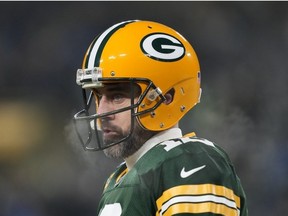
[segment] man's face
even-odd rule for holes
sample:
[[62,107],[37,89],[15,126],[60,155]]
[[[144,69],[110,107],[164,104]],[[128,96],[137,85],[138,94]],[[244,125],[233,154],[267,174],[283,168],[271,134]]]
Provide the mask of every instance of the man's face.
[[[98,107],[97,114],[102,114],[113,111],[123,108],[131,106],[131,87],[129,83],[118,83],[116,84],[108,84],[101,88],[95,90],[95,94],[97,98],[98,102]],[[130,131],[131,123],[131,112],[129,109],[128,111],[122,112],[115,114],[107,116],[101,119],[101,128],[103,133],[103,137],[104,141],[114,139],[120,135],[126,133]],[[136,99],[133,100],[136,102],[137,98],[136,96],[132,96]],[[134,90],[137,88],[133,86]]]
[[[145,141],[155,134],[142,128],[137,121],[136,118],[132,120],[131,113],[131,109],[126,111],[122,112],[111,115],[105,117],[100,120],[101,129],[103,133],[103,140],[105,144],[112,143],[121,139],[125,137],[130,133],[131,129],[131,119],[134,123],[133,133],[129,140],[126,140],[120,143],[110,147],[104,150],[104,152],[107,156],[117,158],[126,158],[134,153],[142,146]],[[117,110],[123,108],[131,106],[131,97],[133,97],[134,103],[136,103],[140,94],[140,88],[137,84],[132,86],[130,83],[118,83],[116,84],[108,84],[101,88],[94,90],[94,93],[98,99],[98,105],[97,114],[101,114]],[[131,95],[131,92],[134,92],[134,95]]]

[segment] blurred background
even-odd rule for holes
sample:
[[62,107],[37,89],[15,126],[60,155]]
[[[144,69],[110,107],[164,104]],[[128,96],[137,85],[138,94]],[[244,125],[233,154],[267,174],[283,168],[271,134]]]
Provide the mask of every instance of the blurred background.
[[84,152],[72,130],[71,119],[75,112],[82,108],[81,90],[75,83],[76,70],[81,67],[83,56],[94,37],[112,25],[124,20],[137,19],[158,21],[175,29],[188,39],[198,54],[201,66],[203,95],[201,103],[195,107],[181,123],[184,133],[194,131],[200,136],[215,142],[224,148],[230,155],[247,195],[250,214],[254,216],[273,215],[285,215],[288,211],[288,154],[287,143],[288,103],[287,97],[288,89],[288,2],[155,2],[0,2],[0,171],[0,216],[69,216],[80,215],[91,216],[95,214],[104,181],[120,162],[105,157],[102,152]]

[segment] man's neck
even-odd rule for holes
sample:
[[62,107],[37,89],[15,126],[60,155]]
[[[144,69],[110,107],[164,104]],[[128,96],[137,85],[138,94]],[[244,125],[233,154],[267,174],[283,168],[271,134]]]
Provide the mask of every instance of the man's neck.
[[133,168],[133,167],[140,158],[147,152],[156,145],[163,141],[175,138],[179,138],[182,137],[182,132],[180,128],[178,128],[178,125],[174,127],[164,131],[162,131],[158,133],[154,136],[147,140],[139,150],[129,157],[127,158],[125,158],[126,165],[128,169],[129,170]]

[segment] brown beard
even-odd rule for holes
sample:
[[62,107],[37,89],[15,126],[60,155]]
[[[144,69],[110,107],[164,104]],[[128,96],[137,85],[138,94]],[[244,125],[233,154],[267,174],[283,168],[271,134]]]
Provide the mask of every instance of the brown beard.
[[[110,147],[104,150],[105,155],[109,157],[119,159],[123,159],[128,157],[132,155],[141,148],[144,143],[150,138],[154,135],[156,134],[156,132],[143,129],[136,120],[135,120],[133,133],[132,133],[131,137],[124,141],[120,143]],[[104,140],[105,143],[111,143],[121,139],[127,136],[130,131],[130,130],[127,132],[123,132],[120,127],[119,127],[113,129],[117,129],[118,135],[108,140]]]

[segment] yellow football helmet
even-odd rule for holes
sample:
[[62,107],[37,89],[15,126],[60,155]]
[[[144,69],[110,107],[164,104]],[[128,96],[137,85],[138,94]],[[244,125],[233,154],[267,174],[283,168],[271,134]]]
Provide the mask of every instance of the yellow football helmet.
[[[131,115],[138,120],[139,124],[145,129],[153,131],[161,131],[172,127],[194,106],[200,101],[201,92],[200,83],[200,68],[197,56],[194,50],[188,41],[176,31],[169,27],[159,23],[149,21],[131,20],[113,25],[93,40],[87,51],[83,61],[82,68],[77,71],[76,83],[83,88],[85,103],[85,109],[77,113],[74,117],[75,120],[88,120],[94,122],[92,127],[96,131],[99,118],[109,115],[109,113],[99,116],[97,113],[92,115],[88,113],[88,109],[91,103],[90,99],[86,98],[86,90],[95,88],[99,88],[107,83],[118,82],[132,82],[138,84],[141,88],[141,94],[137,103],[133,104],[128,108],[120,111],[131,110]],[[165,100],[165,94],[173,89],[173,101],[168,104],[163,103]],[[91,140],[90,135],[93,131],[89,128],[90,132],[86,141],[82,137],[81,139],[84,146],[88,150],[88,144]],[[102,149],[113,145],[111,144],[104,146],[102,145],[91,149],[96,150]]]

